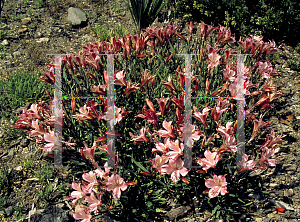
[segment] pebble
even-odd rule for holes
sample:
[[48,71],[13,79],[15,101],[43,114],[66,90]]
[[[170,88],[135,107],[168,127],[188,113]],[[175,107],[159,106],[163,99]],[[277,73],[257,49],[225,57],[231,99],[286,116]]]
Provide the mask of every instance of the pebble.
[[258,222],[262,222],[264,220],[261,218],[256,218],[255,221]]
[[22,166],[19,166],[14,169],[17,171],[21,171],[22,170]]
[[9,45],[8,39],[7,41],[6,39],[2,41],[1,45],[5,46]]
[[289,189],[284,191],[284,196],[289,197],[293,195],[293,189]]
[[22,33],[27,31],[29,29],[27,28],[22,28],[18,30],[18,33]]
[[13,53],[13,56],[16,58],[22,55],[21,54],[19,51],[17,51]]
[[24,26],[25,25],[31,22],[31,18],[23,18],[22,20],[21,18],[21,22]]
[[43,38],[41,38],[35,42],[41,43],[39,42],[49,42],[49,38],[45,37]]

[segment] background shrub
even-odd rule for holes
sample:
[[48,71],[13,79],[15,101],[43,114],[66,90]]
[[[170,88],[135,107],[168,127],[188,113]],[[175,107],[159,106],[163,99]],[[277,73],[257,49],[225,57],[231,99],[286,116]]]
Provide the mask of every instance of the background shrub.
[[295,37],[299,36],[300,14],[300,5],[299,1],[293,0],[282,1],[278,0],[256,0],[252,1],[240,0],[230,0],[232,1],[220,0],[213,1],[205,0],[196,0],[192,1],[188,0],[184,0],[172,1],[168,0],[168,4],[172,6],[172,15],[176,15],[176,17],[187,17],[192,20],[200,22],[201,20],[208,24],[212,22],[217,26],[219,24],[231,27],[232,33],[236,33],[236,39],[239,39],[239,36],[248,36],[249,34],[260,35],[264,36],[264,41],[268,41],[269,39],[273,39],[277,42],[282,41],[282,40],[294,47],[299,40]]

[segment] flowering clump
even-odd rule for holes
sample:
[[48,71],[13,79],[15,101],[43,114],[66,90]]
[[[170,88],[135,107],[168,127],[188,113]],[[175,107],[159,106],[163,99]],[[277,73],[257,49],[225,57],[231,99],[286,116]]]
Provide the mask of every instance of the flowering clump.
[[[265,56],[278,51],[274,42],[264,42],[261,37],[253,36],[237,41],[239,51],[236,51],[226,43],[236,43],[235,37],[231,35],[230,29],[223,26],[216,27],[202,23],[199,26],[201,34],[193,34],[194,27],[191,22],[189,28],[190,35],[187,39],[178,31],[179,27],[175,25],[158,28],[148,28],[137,35],[127,35],[119,39],[112,37],[110,42],[95,42],[84,46],[81,54],[63,56],[61,60],[62,94],[73,97],[69,102],[66,98],[62,101],[63,109],[59,116],[54,115],[54,100],[50,105],[43,102],[33,104],[29,110],[24,109],[15,128],[24,129],[39,143],[44,143],[42,149],[52,155],[61,135],[64,152],[77,149],[84,161],[88,161],[93,165],[81,164],[88,168],[82,175],[82,181],[77,183],[73,180],[70,198],[75,206],[80,199],[84,203],[72,214],[75,219],[87,222],[100,210],[109,210],[118,215],[117,211],[125,211],[120,214],[123,220],[143,220],[160,210],[162,204],[167,202],[165,197],[172,196],[175,192],[177,197],[201,196],[204,200],[227,198],[226,192],[240,195],[234,186],[238,186],[242,178],[252,171],[269,166],[274,167],[279,160],[273,157],[276,149],[283,142],[282,135],[278,136],[272,131],[260,148],[255,148],[254,139],[272,122],[265,122],[261,114],[272,107],[270,103],[282,95],[273,84],[272,77],[278,73]],[[243,116],[245,120],[245,151],[235,171],[228,168],[240,153],[242,142],[239,138]],[[51,84],[55,84],[55,64],[47,64],[49,69],[40,80]],[[197,56],[189,62],[188,56],[184,59],[178,55],[181,44],[176,43],[181,43]],[[239,203],[231,206],[223,205],[214,209],[222,209],[218,212],[226,215],[225,207],[240,212]],[[243,64],[234,56],[240,53],[250,54],[248,63]],[[63,135],[55,134],[54,126],[62,121]],[[236,115],[245,105],[244,115]],[[211,34],[218,31],[217,39]],[[198,190],[205,190],[201,195]],[[122,53],[122,56],[112,55]],[[260,157],[255,158],[252,153]],[[117,71],[111,70],[113,66]]]

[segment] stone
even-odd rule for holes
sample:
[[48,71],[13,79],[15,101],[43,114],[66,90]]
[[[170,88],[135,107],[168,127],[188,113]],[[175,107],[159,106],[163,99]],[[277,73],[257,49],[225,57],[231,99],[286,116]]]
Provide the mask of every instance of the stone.
[[18,51],[17,51],[13,53],[13,55],[16,59],[17,58],[21,56],[21,53]]
[[258,222],[262,222],[264,220],[261,218],[256,218],[255,221]]
[[5,213],[7,216],[11,216],[14,210],[12,206],[10,206],[5,209]]
[[289,190],[284,190],[284,196],[289,197],[293,195],[293,189],[287,189]]
[[20,171],[24,168],[21,166],[19,166],[15,168],[16,171]]
[[172,209],[168,212],[167,211],[166,215],[169,219],[170,220],[172,221],[173,220],[179,216],[182,216],[188,212],[191,208],[190,206],[184,207],[186,206],[180,206],[180,207]]
[[29,29],[27,28],[22,28],[18,30],[18,33],[22,33],[27,31]]
[[49,42],[49,38],[45,37],[43,38],[41,38],[35,42],[41,43],[39,42]]
[[31,22],[31,18],[25,18],[21,19],[21,21],[22,25],[25,25]]
[[70,219],[68,215],[66,210],[61,208],[65,205],[61,203],[54,206],[50,206],[45,209],[46,210],[40,211],[36,211],[36,213],[32,215],[32,216],[30,219],[31,222],[45,222],[52,221],[61,222],[65,222],[70,221]]
[[2,41],[1,45],[5,46],[9,45],[8,39],[7,41],[6,39]]
[[70,7],[68,10],[68,15],[67,20],[73,24],[71,25],[83,25],[81,24],[87,21],[87,19],[85,13],[80,10],[81,9]]

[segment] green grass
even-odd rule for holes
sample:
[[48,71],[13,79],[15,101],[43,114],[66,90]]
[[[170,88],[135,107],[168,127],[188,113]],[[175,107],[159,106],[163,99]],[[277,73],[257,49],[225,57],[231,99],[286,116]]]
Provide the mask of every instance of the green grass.
[[51,90],[49,86],[39,80],[39,76],[36,74],[31,74],[24,72],[19,72],[21,73],[16,73],[12,75],[7,79],[0,79],[0,114],[1,118],[7,118],[12,117],[12,112],[16,109],[28,103],[32,103],[41,100],[39,99],[45,100],[50,99],[46,95],[44,90],[47,89],[48,91]]
[[127,31],[122,25],[116,26],[111,29],[110,29],[103,25],[95,25],[92,29],[92,31],[98,39],[100,41],[109,41],[111,37],[115,36],[116,38],[120,38],[125,36],[127,33]]

